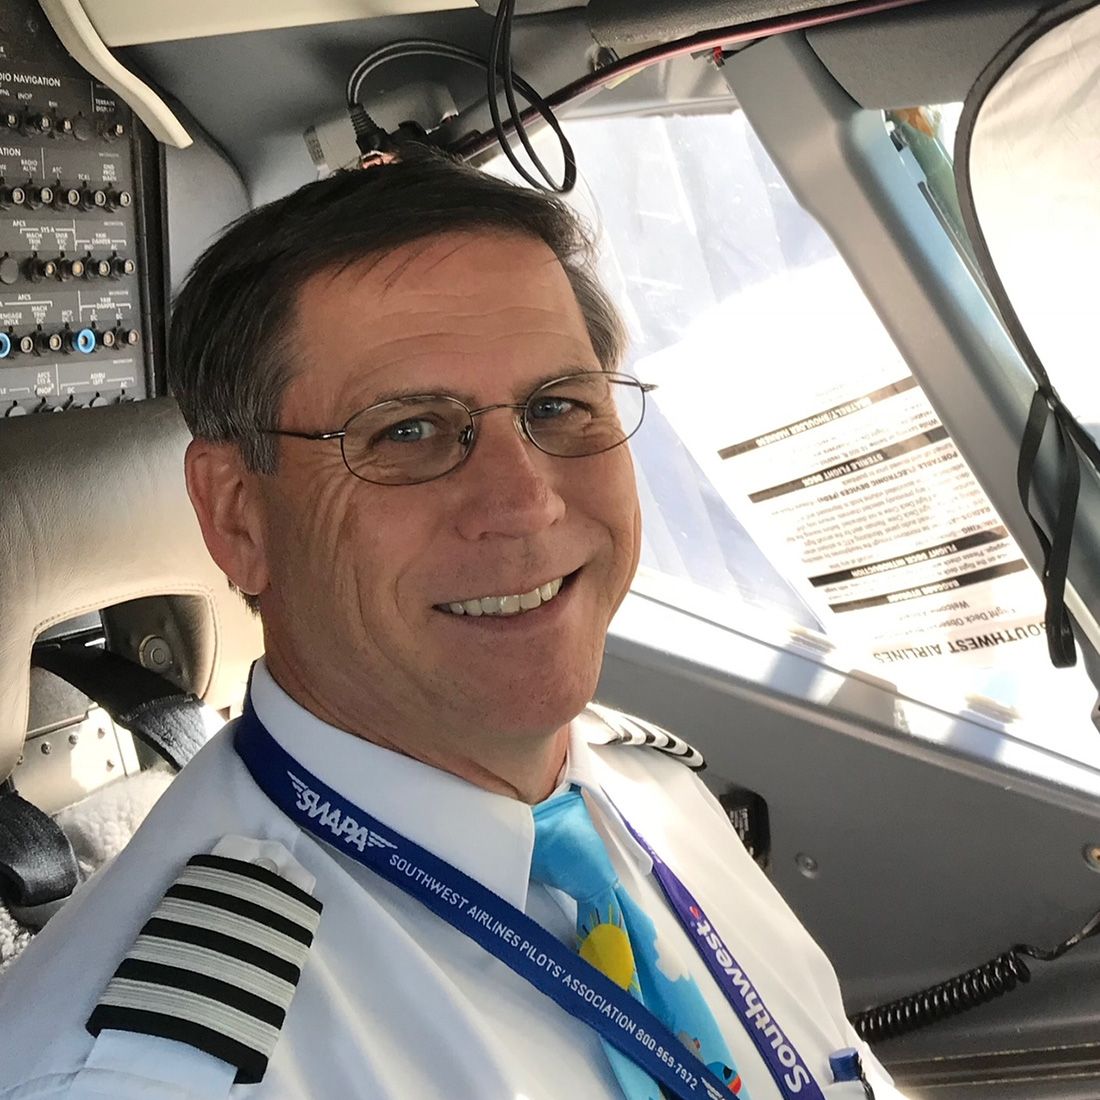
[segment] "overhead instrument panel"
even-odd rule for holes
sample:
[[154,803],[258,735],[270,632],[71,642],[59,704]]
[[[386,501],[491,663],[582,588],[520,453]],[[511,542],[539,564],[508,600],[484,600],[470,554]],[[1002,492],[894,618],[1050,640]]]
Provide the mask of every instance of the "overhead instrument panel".
[[162,248],[152,247],[147,227],[160,225],[158,149],[123,101],[86,73],[67,55],[36,6],[26,0],[0,0],[0,417],[75,411],[155,394],[154,366],[159,360],[164,311]]

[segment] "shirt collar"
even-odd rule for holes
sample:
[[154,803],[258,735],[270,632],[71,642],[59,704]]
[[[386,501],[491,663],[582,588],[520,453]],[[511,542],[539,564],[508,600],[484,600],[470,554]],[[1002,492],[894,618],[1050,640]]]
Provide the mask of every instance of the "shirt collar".
[[566,769],[567,781],[583,789],[589,807],[629,858],[636,864],[643,875],[651,874],[653,865],[651,857],[632,835],[612,798],[616,788],[625,781],[593,750],[593,744],[601,744],[605,741],[603,723],[590,711],[584,711],[571,724],[569,754]]
[[[391,828],[488,887],[520,910],[526,907],[534,834],[530,805],[485,790],[451,774],[365,740],[325,723],[292,699],[274,680],[262,659],[253,666],[249,697],[258,717],[280,746],[333,789]],[[568,757],[561,783],[578,785],[612,834],[646,874],[652,869],[650,858],[628,832],[603,787],[614,776],[589,745],[586,721],[580,718],[571,724]]]

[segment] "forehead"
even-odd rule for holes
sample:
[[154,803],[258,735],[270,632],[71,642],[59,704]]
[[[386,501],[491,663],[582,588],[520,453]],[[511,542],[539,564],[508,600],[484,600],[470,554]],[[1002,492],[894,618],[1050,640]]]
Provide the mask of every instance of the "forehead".
[[409,244],[378,257],[316,275],[303,284],[297,303],[297,328],[303,353],[294,383],[321,387],[335,399],[372,399],[394,389],[440,390],[477,397],[478,384],[506,372],[520,386],[558,368],[598,367],[583,316],[566,273],[550,248],[539,240],[521,234],[485,233],[451,234]]

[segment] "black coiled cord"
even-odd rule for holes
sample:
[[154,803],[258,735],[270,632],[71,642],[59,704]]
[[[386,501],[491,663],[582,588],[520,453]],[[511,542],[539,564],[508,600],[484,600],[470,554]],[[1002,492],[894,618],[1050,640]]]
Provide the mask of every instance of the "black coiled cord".
[[872,1043],[894,1038],[992,1001],[1028,982],[1031,975],[1024,956],[1046,962],[1053,961],[1087,938],[1100,931],[1099,911],[1077,933],[1051,950],[1045,950],[1021,943],[981,966],[908,996],[867,1009],[851,1017],[850,1021],[861,1038]]

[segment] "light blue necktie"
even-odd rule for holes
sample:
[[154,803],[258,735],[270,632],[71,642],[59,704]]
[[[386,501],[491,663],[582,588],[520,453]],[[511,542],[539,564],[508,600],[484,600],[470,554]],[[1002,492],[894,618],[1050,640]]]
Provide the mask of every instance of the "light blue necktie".
[[[577,946],[579,955],[647,1006],[741,1100],[748,1100],[748,1090],[744,1088],[722,1035],[694,980],[685,973],[667,973],[679,966],[666,960],[663,970],[655,926],[620,883],[578,789],[534,806],[535,839],[531,879],[562,891],[577,901]],[[660,1100],[662,1093],[653,1078],[615,1048],[603,1042],[610,1064],[627,1100]]]

